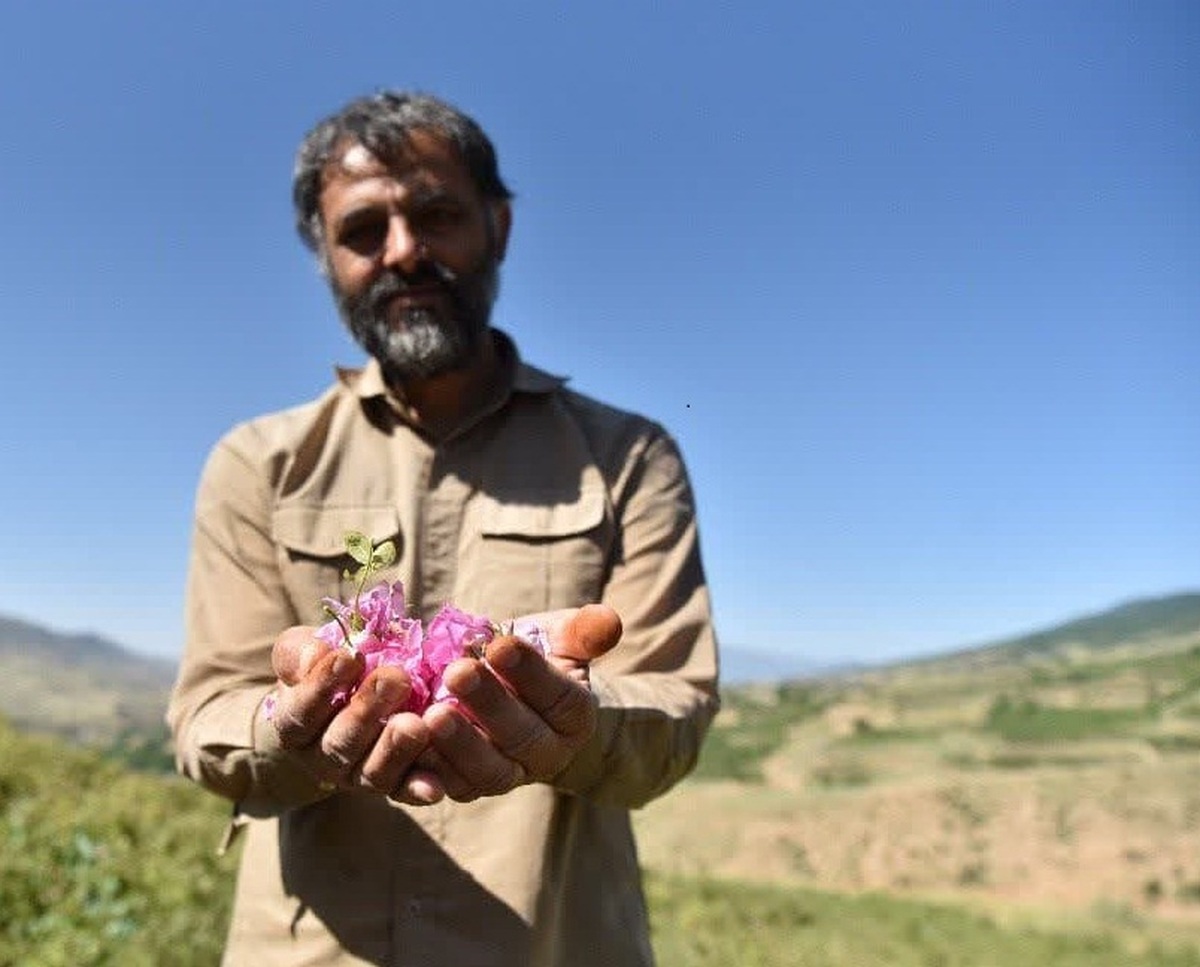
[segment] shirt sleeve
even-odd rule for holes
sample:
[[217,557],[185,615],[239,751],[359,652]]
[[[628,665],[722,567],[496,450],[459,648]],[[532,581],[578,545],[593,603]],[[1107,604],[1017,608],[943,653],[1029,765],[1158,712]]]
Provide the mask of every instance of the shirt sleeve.
[[602,599],[622,617],[624,632],[620,645],[593,665],[591,681],[599,706],[597,733],[554,782],[557,788],[601,803],[629,808],[640,806],[667,790],[693,768],[709,725],[718,708],[717,649],[708,592],[702,566],[693,495],[683,460],[673,440],[659,430],[633,459],[626,496],[616,506],[619,531],[616,556]]
[[271,526],[271,485],[264,468],[263,443],[248,425],[222,439],[208,459],[198,488],[186,600],[186,640],[184,656],[166,716],[175,740],[177,765],[181,772],[208,789],[238,803],[242,813],[267,817],[327,795],[293,757],[279,748],[276,730],[261,712],[262,702],[276,682],[270,657],[275,637],[287,627],[300,623],[284,587]]

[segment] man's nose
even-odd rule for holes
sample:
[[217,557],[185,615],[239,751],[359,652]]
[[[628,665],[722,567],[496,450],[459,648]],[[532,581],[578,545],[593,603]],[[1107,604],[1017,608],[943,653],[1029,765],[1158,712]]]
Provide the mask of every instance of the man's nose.
[[406,219],[399,215],[394,215],[389,221],[388,230],[383,253],[383,264],[389,268],[398,268],[405,273],[414,271],[424,255],[423,244]]

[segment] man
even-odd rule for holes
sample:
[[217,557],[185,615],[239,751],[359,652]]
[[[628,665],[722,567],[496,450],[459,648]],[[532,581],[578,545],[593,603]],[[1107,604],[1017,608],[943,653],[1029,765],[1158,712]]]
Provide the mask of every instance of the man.
[[[470,118],[431,96],[385,93],[353,102],[312,130],[300,147],[293,188],[300,235],[317,255],[345,323],[371,358],[362,371],[340,371],[335,385],[314,402],[236,427],[213,449],[199,485],[188,593],[186,651],[169,712],[182,772],[235,803],[235,827],[248,826],[226,956],[227,964],[620,965],[652,962],[629,811],[668,789],[691,768],[716,706],[716,650],[688,479],[676,447],[659,426],[567,390],[564,381],[521,363],[509,338],[489,325],[511,223],[510,199],[488,138]],[[395,542],[396,562],[383,577],[402,581],[411,613],[427,620],[444,601],[496,620],[536,614],[551,638],[550,655],[508,636],[448,667],[445,680],[454,698],[419,715],[401,711],[411,686],[400,667],[378,667],[346,703],[333,700],[362,674],[362,658],[313,638],[322,598],[350,596],[343,536],[352,529]]]

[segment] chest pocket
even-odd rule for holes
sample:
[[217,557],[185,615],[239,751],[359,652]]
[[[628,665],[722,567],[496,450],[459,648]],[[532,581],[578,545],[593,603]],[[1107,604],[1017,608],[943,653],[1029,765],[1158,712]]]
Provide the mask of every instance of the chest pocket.
[[572,607],[599,600],[603,590],[612,531],[604,488],[595,485],[583,488],[572,503],[540,503],[526,496],[522,503],[506,503],[486,494],[478,495],[473,510],[477,517],[479,538],[469,550],[470,566],[459,573],[461,598],[470,597],[480,602],[475,606],[499,619],[548,610]]
[[[350,531],[361,531],[377,543],[389,538],[396,544],[398,562],[403,558],[403,550],[398,515],[394,507],[333,507],[296,504],[281,504],[275,509],[272,520],[272,533],[279,550],[279,565],[287,593],[301,621],[305,623],[323,623],[322,602],[325,597],[347,599],[353,592],[353,584],[343,576],[345,570],[357,567],[346,552],[345,535]],[[371,585],[381,580],[397,580],[397,566],[388,570],[371,576]]]

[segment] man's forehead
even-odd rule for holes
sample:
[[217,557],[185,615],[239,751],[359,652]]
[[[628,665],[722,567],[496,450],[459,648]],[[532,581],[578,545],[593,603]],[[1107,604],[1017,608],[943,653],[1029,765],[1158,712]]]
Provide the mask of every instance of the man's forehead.
[[431,132],[416,129],[407,133],[403,140],[385,151],[373,151],[358,140],[346,140],[335,149],[323,173],[326,182],[339,177],[359,178],[380,176],[409,177],[421,171],[447,176],[469,178],[469,174],[456,147],[445,139]]

